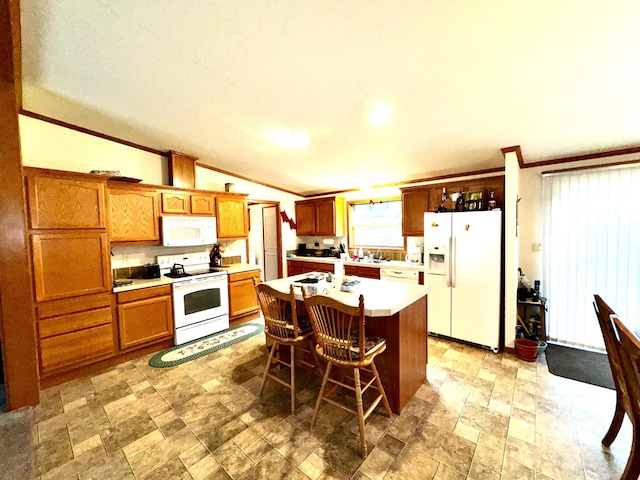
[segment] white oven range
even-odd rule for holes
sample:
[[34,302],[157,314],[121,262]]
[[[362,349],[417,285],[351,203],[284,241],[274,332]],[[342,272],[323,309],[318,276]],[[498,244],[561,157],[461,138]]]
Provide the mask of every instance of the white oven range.
[[172,293],[174,316],[174,344],[178,345],[210,335],[229,328],[228,279],[226,271],[209,268],[209,254],[205,252],[187,254],[158,256],[157,260],[162,274],[173,279]]

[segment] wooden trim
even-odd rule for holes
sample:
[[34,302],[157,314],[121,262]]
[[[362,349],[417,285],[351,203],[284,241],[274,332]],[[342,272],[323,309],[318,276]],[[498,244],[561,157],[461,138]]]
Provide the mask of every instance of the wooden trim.
[[622,149],[612,150],[595,153],[563,157],[559,158],[529,163],[522,168],[530,168],[558,164],[575,162],[615,156],[625,155],[637,153],[640,153],[640,147],[631,147]]
[[254,183],[262,185],[277,190],[297,196],[303,196],[298,193],[267,183],[248,177],[244,176],[225,170],[205,164],[201,162],[196,162],[196,166],[227,175]]
[[13,77],[5,77],[14,79],[15,96],[17,109],[19,111],[22,107],[22,60],[21,37],[20,4],[20,0],[9,0],[9,9],[10,29],[12,37],[12,50],[13,72]]
[[17,97],[21,78],[14,77],[19,70],[14,63],[19,49],[20,32],[19,27],[19,0],[0,1],[0,167],[2,171],[2,181],[0,185],[0,250],[0,340],[2,344],[3,365],[6,384],[8,410],[39,403],[39,384],[36,345],[34,296],[27,230],[26,205],[21,163]]
[[[432,177],[417,179],[403,181],[385,184],[376,185],[370,188],[374,189],[415,184],[415,183],[430,182],[441,180],[452,179],[463,177],[503,172],[505,171],[505,167],[495,167],[492,168],[467,172],[446,174]],[[361,190],[359,189],[348,189],[344,190],[321,193],[302,195],[305,199],[310,198],[321,197],[331,195],[336,195]]]
[[107,140],[154,154],[164,157],[168,157],[168,152],[162,151],[148,147],[112,136],[59,120],[40,114],[26,110],[21,108],[19,112],[20,114],[66,128]]
[[590,170],[602,168],[621,166],[628,165],[636,164],[640,164],[640,158],[635,160],[624,161],[618,162],[612,162],[604,164],[576,167],[572,167],[564,169],[551,170],[547,171],[542,171],[541,175],[569,172],[571,171]]
[[506,147],[501,149],[501,151],[503,155],[503,158],[507,153],[514,152],[515,152],[517,157],[520,168],[524,168],[525,166],[520,146],[513,146],[509,147]]

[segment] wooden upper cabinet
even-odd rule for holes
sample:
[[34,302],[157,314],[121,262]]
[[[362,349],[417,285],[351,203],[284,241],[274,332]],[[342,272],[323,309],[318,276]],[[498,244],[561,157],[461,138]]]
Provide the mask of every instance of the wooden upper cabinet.
[[402,231],[404,236],[421,236],[424,232],[424,213],[428,211],[430,207],[429,188],[402,191]]
[[27,184],[30,225],[31,229],[69,229],[106,228],[105,203],[105,189],[104,182],[79,180],[68,178],[41,176],[27,176]]
[[161,210],[163,214],[180,214],[208,216],[215,216],[215,195],[197,192],[179,191],[163,191],[161,194]]
[[190,214],[190,195],[186,192],[162,192],[161,197],[162,213]]
[[247,208],[246,195],[230,195],[218,194],[216,197],[216,212],[217,234],[218,238],[235,238],[246,237],[248,234],[248,213]]
[[199,194],[193,193],[190,198],[191,213],[195,215],[202,215],[206,216],[211,215],[215,215],[215,197],[212,195],[203,194]]
[[304,236],[344,236],[345,232],[345,203],[343,197],[328,197],[311,200],[308,200],[296,202],[296,213],[297,235]]
[[492,191],[496,199],[496,204],[497,208],[504,209],[504,176],[500,176],[498,177],[492,177],[484,179],[478,179],[469,181],[466,191],[473,191],[482,189],[486,189],[487,199],[485,203],[489,198]]
[[110,274],[109,247],[107,236],[105,232],[87,230],[85,231],[36,234],[31,235],[33,259],[33,268],[36,298],[38,302],[109,291],[112,287]]
[[434,212],[441,203],[443,187],[448,198],[444,208],[455,210],[455,202],[450,198],[453,193],[486,190],[487,200],[493,190],[499,209],[503,206],[504,198],[504,176],[494,176],[468,180],[417,187],[410,187],[402,189],[403,227],[403,236],[424,236],[424,212]]
[[341,197],[332,197],[330,198],[316,200],[316,235],[321,236],[344,236],[344,199]]
[[169,179],[170,185],[177,187],[191,189],[195,189],[195,164],[198,158],[175,151],[168,151],[169,169]]
[[297,235],[302,236],[311,236],[315,235],[315,201],[302,201],[296,202],[295,206],[297,230]]
[[155,242],[159,241],[158,195],[154,190],[138,189],[125,189],[109,188],[110,230],[111,242]]

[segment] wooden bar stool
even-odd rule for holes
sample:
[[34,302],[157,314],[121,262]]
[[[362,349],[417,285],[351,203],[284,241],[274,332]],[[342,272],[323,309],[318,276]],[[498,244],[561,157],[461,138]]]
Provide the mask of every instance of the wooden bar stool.
[[616,342],[623,375],[630,409],[627,413],[633,428],[631,448],[626,466],[620,480],[636,480],[640,475],[640,356],[640,339],[637,334],[613,313],[609,319],[614,324],[617,335]]
[[611,316],[615,313],[599,295],[595,294],[593,303],[603,337],[616,390],[616,405],[613,418],[609,428],[601,442],[604,446],[609,447],[617,436],[620,430],[626,413],[631,419],[632,411],[619,353],[618,342]]
[[[282,293],[265,284],[259,283],[254,277],[254,285],[263,315],[265,324],[265,336],[273,342],[270,350],[268,359],[262,379],[259,394],[263,393],[267,377],[291,389],[291,411],[295,416],[295,401],[296,379],[295,371],[296,363],[296,351],[300,350],[309,354],[314,358],[315,364],[303,358],[299,358],[299,363],[305,366],[318,369],[321,377],[323,373],[316,354],[312,328],[307,317],[298,318],[293,284],[288,294]],[[283,365],[290,368],[290,381],[288,382],[269,372],[271,367],[278,364]],[[280,346],[288,346],[290,350],[290,363],[281,360],[279,354]],[[308,345],[308,349],[304,349],[304,345]]]
[[[360,294],[358,307],[348,306],[330,297],[322,295],[307,296],[303,287],[304,302],[311,321],[317,344],[316,349],[318,356],[328,362],[310,425],[315,426],[318,412],[323,400],[358,415],[362,457],[366,457],[367,453],[365,434],[365,421],[382,400],[388,415],[391,416],[391,410],[374,361],[375,357],[385,351],[386,347],[385,339],[377,337],[366,337],[365,330],[364,297]],[[338,387],[343,387],[355,392],[356,411],[330,398]],[[340,367],[347,367],[353,369],[353,386],[329,376],[333,365]],[[364,413],[363,411],[363,395],[370,386],[380,392]],[[361,370],[371,377],[363,382],[361,378]],[[328,382],[336,384],[324,392]]]

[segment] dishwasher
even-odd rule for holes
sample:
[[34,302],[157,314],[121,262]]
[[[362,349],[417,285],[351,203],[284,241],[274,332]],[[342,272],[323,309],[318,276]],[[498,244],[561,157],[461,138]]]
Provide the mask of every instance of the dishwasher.
[[419,284],[419,271],[415,270],[399,270],[388,268],[380,268],[380,279],[383,280],[398,282],[413,284]]

